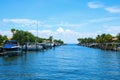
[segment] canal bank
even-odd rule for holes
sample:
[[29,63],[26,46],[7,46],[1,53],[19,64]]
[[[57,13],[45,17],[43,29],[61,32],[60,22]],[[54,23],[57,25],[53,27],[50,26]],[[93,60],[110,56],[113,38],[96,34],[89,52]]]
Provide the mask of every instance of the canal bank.
[[78,46],[74,44],[69,44],[71,45],[65,45],[54,48],[47,50],[39,52],[35,52],[35,51],[30,52],[25,55],[21,56],[7,57],[0,57],[0,79],[3,80],[26,80],[114,80],[119,80],[120,78],[120,52],[106,51],[98,49],[91,48],[80,46]]
[[54,47],[63,45],[64,44],[56,43],[52,43],[48,42],[50,43],[45,43],[31,42],[27,42],[20,45],[19,42],[18,42],[15,40],[8,40],[10,41],[6,41],[3,46],[0,47],[0,56],[15,56],[22,55],[24,52],[29,51],[41,51],[46,49],[50,49]]
[[77,44],[80,46],[84,46],[92,48],[96,48],[104,50],[108,50],[115,51],[120,51],[120,43],[85,43],[83,44]]

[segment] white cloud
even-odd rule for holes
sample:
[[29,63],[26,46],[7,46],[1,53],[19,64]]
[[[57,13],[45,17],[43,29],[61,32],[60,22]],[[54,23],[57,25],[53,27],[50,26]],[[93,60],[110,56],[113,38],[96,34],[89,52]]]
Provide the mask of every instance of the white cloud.
[[[97,35],[101,33],[102,32],[96,32],[98,31],[94,32],[82,33],[72,30],[68,29],[65,29],[61,27],[60,27],[54,31],[50,30],[38,30],[38,36],[43,38],[47,38],[52,35],[55,39],[61,39],[66,43],[78,43],[77,40],[79,38],[91,37],[95,38]],[[12,35],[13,34],[9,31],[4,31],[0,30],[0,34],[4,35],[8,35],[6,36],[11,37]],[[36,36],[37,36],[37,31],[35,30],[27,30],[32,33]]]
[[91,8],[100,8],[104,6],[100,3],[98,2],[88,2],[88,7]]
[[105,8],[105,10],[111,13],[120,13],[120,7],[109,7]]
[[50,30],[38,30],[38,33],[37,32],[36,30],[27,30],[32,33],[33,33],[36,37],[37,35],[38,34],[38,36],[43,38],[47,38],[53,34],[54,34],[54,32]]
[[[38,36],[43,38],[47,38],[52,35],[55,39],[61,39],[66,43],[78,43],[77,40],[79,38],[89,37],[93,37],[93,38],[97,36],[100,32],[95,32],[89,33],[91,32],[87,33],[82,33],[72,30],[68,29],[64,29],[61,27],[59,27],[56,31],[48,30],[39,30],[38,32]],[[37,34],[36,30],[28,30],[31,32],[35,35]]]
[[[108,26],[105,28],[104,26],[101,32],[99,29],[99,31],[91,32],[84,33],[83,31],[79,32],[72,30],[72,28],[76,28],[74,27],[79,26],[78,29],[80,29],[80,27],[84,25],[85,26],[90,25],[92,23],[97,22],[101,22],[110,21],[114,19],[120,19],[116,17],[107,17],[105,18],[101,18],[97,19],[89,20],[87,22],[79,24],[71,24],[67,22],[64,22],[50,23],[45,22],[37,21],[40,22],[38,26],[39,27],[38,34],[39,37],[47,38],[52,35],[53,35],[54,38],[61,39],[65,41],[66,43],[70,43],[74,42],[77,43],[77,38],[90,37],[95,37],[99,34],[104,33],[102,32],[114,34],[119,32],[120,28],[120,26]],[[8,22],[18,23],[18,24],[21,28],[21,24],[23,26],[25,26],[25,24],[29,24],[36,23],[37,20],[23,19],[24,20],[20,19],[3,19],[3,21],[7,23]],[[37,25],[35,24],[33,28],[33,26],[26,29],[27,30],[30,32],[31,32],[35,35],[37,35],[37,31],[35,30],[38,28],[34,27]],[[12,36],[11,32],[9,31],[4,31],[0,30],[0,34],[5,35]],[[22,26],[23,29],[21,30],[25,30],[26,27],[23,28]],[[72,27],[70,30],[69,26]],[[53,28],[51,29],[49,28],[54,27],[54,30]],[[45,27],[50,27],[48,28]],[[19,27],[18,29],[20,29]],[[104,32],[103,30],[104,28]],[[69,29],[66,29],[67,28]],[[9,33],[11,34],[8,34]]]
[[38,20],[26,19],[3,19],[2,21],[5,23],[10,23],[14,26],[19,27],[27,27],[25,28],[30,27],[36,27],[38,24],[38,27],[50,28],[55,27],[61,27],[59,26],[66,27],[79,27],[83,24],[74,24],[67,22],[56,22],[52,21],[51,23],[51,20],[49,21],[50,20],[46,21],[47,20],[43,21]]
[[[17,28],[22,28],[20,27],[24,28],[28,28],[26,27],[33,28],[37,26],[37,25],[42,26],[44,25],[44,22],[38,21],[39,20],[26,19],[4,19],[2,20],[5,24],[9,24],[11,27],[11,25],[16,27]],[[48,27],[48,25],[45,25],[46,26]]]
[[58,33],[60,33],[64,32],[63,28],[59,27],[57,30]]
[[9,31],[0,30],[0,35],[4,35],[3,36],[5,35],[8,36],[12,36],[12,33]]
[[36,20],[24,19],[3,19],[3,22],[11,22],[21,24],[30,24],[33,23],[31,24],[36,23],[38,22]]
[[60,22],[62,23],[58,24],[58,26],[62,26],[65,27],[63,26],[68,27],[79,27],[83,24],[73,24],[66,22]]
[[106,26],[106,32],[113,34],[111,35],[115,35],[119,33],[120,33],[120,26],[108,26],[110,27]]
[[[55,39],[62,39],[62,40],[66,42],[64,43],[77,43],[77,38],[79,38],[81,36],[79,32],[76,32],[72,30],[66,29],[61,28],[63,27],[59,27],[56,31],[48,30],[39,30],[38,32],[38,36],[43,38],[47,38],[52,35]],[[37,34],[36,30],[28,30],[31,32],[35,35]]]
[[101,8],[111,13],[120,13],[120,7],[118,6],[113,6],[107,7],[99,2],[88,2],[88,4],[87,4],[89,8],[93,8],[93,9],[97,8]]
[[80,33],[69,29],[64,29],[61,27],[60,27],[54,32],[57,34],[58,34],[68,37],[69,36],[73,36],[71,35],[76,36],[74,35],[80,36]]

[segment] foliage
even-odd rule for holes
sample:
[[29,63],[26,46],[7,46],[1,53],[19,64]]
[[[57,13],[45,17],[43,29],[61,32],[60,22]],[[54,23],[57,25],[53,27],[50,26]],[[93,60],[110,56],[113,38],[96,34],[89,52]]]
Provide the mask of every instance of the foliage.
[[107,43],[112,42],[112,40],[113,36],[110,34],[100,34],[102,35],[97,35],[97,37],[95,39],[91,38],[78,38],[79,43],[97,43],[95,42],[100,43]]
[[38,40],[36,41],[40,43],[45,42],[43,41],[47,39],[44,38],[34,37]]
[[57,43],[64,44],[64,43],[60,38],[59,40],[55,39],[54,42]]
[[0,35],[0,45],[2,45],[3,41],[8,40],[7,36],[4,36]]
[[[53,36],[50,36],[48,39],[44,38],[40,38],[35,36],[31,33],[27,31],[19,30],[15,30],[13,35],[12,40],[16,40],[21,44],[25,42],[36,42],[43,43],[41,42],[47,41],[51,43],[53,42]],[[60,40],[55,40],[56,44],[57,43],[63,44],[64,42],[63,41],[59,39]],[[12,29],[11,30],[12,32]]]
[[101,34],[103,35],[98,35],[96,38],[96,42],[99,43],[103,43],[112,42],[112,40],[113,36],[109,34]]
[[12,40],[16,40],[20,42],[20,44],[24,43],[25,42],[34,42],[35,40],[35,36],[31,33],[27,31],[20,30],[16,30],[16,31],[13,35]]
[[13,27],[11,30],[12,35],[13,34],[15,33],[15,29]]
[[78,41],[81,43],[94,43],[95,41],[95,39],[91,38],[78,38]]

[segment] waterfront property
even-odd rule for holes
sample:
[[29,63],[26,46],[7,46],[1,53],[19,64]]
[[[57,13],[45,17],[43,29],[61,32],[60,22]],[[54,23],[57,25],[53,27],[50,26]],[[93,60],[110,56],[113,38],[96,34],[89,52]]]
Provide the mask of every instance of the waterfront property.
[[79,44],[80,45],[86,46],[89,47],[98,48],[106,50],[112,50],[119,51],[120,49],[120,33],[119,33],[115,36],[110,35],[112,34],[108,34],[102,33],[104,34],[99,35],[98,34],[96,38],[89,38],[91,37],[85,38],[78,38]]

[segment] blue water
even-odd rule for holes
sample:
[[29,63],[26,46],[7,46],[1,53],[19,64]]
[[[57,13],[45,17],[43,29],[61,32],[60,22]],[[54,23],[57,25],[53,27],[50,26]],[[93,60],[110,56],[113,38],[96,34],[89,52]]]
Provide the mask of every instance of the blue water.
[[60,46],[55,48],[43,51],[35,52],[28,52],[28,53],[21,56],[11,57],[0,57],[0,80],[120,80],[120,52],[106,51],[98,49],[89,48],[75,45],[63,45],[65,46]]

